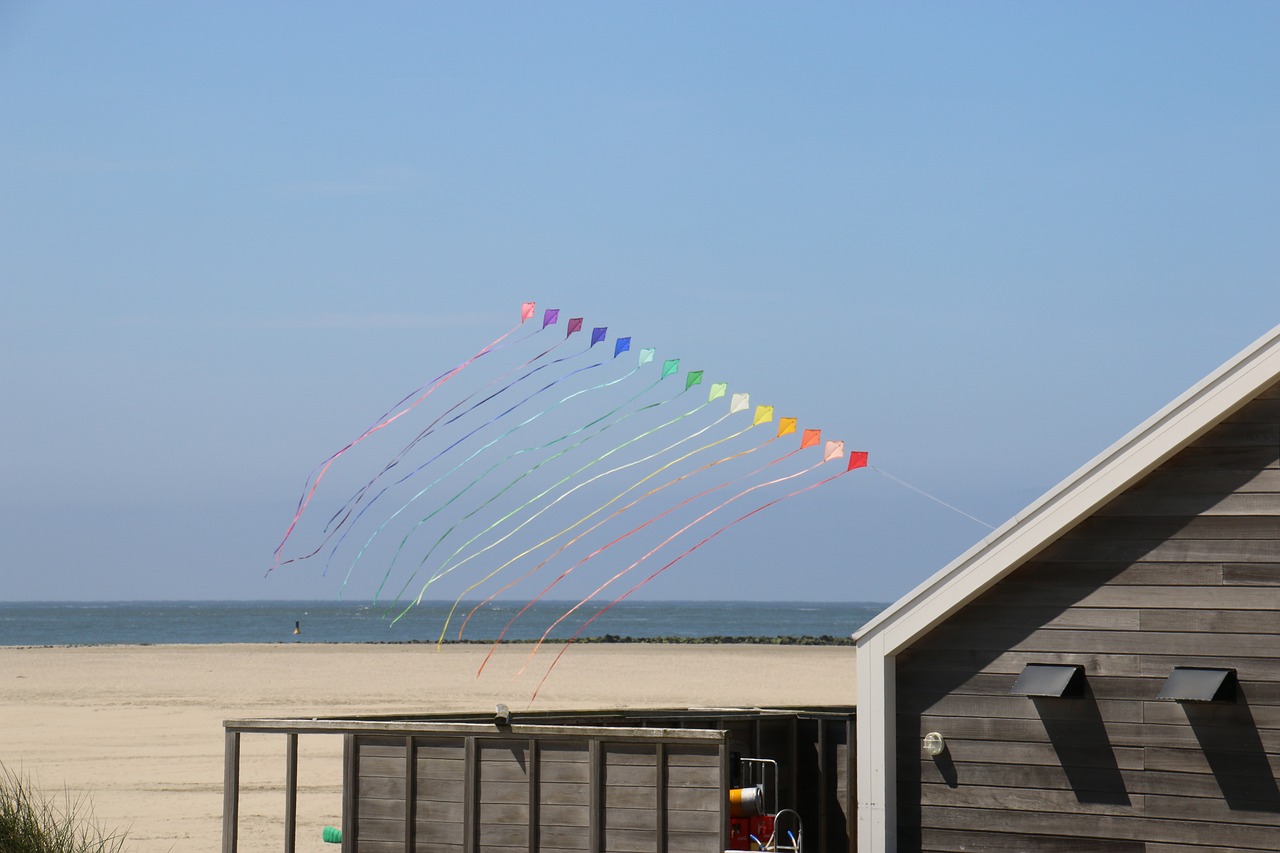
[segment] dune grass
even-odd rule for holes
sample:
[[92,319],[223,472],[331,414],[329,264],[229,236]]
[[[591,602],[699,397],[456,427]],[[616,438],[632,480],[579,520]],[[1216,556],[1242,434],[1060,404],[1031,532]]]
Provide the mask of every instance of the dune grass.
[[90,802],[87,797],[74,798],[65,790],[60,800],[36,790],[30,779],[19,775],[0,764],[0,851],[7,853],[120,853],[124,850],[125,836],[124,832],[107,832],[94,821]]

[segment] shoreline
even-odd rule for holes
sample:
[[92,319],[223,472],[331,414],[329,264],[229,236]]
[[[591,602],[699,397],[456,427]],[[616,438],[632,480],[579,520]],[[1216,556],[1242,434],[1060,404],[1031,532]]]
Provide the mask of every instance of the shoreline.
[[[549,637],[541,642],[545,645],[559,645],[567,643],[574,645],[703,645],[710,646],[735,645],[792,646],[855,646],[853,637],[776,635],[746,636],[708,636],[686,637],[673,636],[643,637],[609,635],[575,638]],[[137,648],[248,646],[349,646],[356,647],[379,646],[493,646],[495,640],[447,640],[443,641],[411,639],[407,640],[325,641],[291,640],[276,640],[265,642],[153,643],[0,644],[0,650],[13,649]],[[540,642],[532,639],[504,640],[499,643],[503,646],[532,646]]]

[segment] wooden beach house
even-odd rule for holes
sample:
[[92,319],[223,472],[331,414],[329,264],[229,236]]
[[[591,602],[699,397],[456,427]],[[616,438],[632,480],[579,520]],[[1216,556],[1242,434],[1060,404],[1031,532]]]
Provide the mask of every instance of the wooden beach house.
[[1280,849],[1280,412],[1280,331],[1277,327],[1113,445],[863,628],[857,639],[857,818],[859,851],[1017,851],[1141,853]]

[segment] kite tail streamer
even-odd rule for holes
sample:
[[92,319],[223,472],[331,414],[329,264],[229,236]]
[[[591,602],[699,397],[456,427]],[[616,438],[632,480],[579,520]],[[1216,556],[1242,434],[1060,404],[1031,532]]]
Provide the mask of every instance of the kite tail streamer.
[[[375,602],[380,598],[381,592],[409,538],[424,524],[441,511],[451,505],[485,477],[513,458],[524,453],[545,449],[586,429],[613,415],[641,395],[636,395],[626,402],[576,430],[538,446],[525,448],[512,453],[495,463],[446,501],[416,523],[405,536],[396,551],[374,596]],[[631,377],[640,370],[641,364],[619,378],[570,394],[489,442],[412,497],[409,503],[414,502],[425,492],[482,452],[563,403],[581,394],[611,386]]]
[[[591,439],[599,435],[609,428],[618,424],[632,416],[667,402],[666,400],[642,406],[635,411],[629,413],[606,425],[592,435],[587,436],[527,469],[504,487],[496,494],[490,498],[483,504],[470,512],[443,532],[437,540],[433,543],[419,563],[417,568],[412,572],[396,597],[397,603],[418,572],[438,546],[448,537],[457,526],[471,517],[478,511],[515,485],[522,479],[535,471],[541,466],[562,456]],[[646,394],[654,388],[669,374],[664,371],[659,378],[621,405],[575,432],[579,432],[609,417]],[[653,359],[654,350],[650,348],[641,350],[637,370]],[[400,553],[400,549],[398,549],[384,577],[383,583],[379,586],[377,594],[379,596],[384,585]],[[393,623],[403,616],[407,609],[394,618]],[[545,447],[555,443],[554,441],[542,446]],[[436,579],[432,578],[427,585]],[[619,339],[628,341],[630,339]],[[423,593],[426,587],[424,585]],[[419,601],[421,596],[420,592]]]
[[[789,458],[799,452],[799,448],[747,474],[705,490],[688,498],[660,514],[648,520],[624,534],[607,543],[578,561],[563,572],[508,621],[493,644],[477,672],[477,677],[482,673],[485,666],[496,650],[515,621],[540,600],[557,584],[573,571],[591,559],[622,541],[633,534],[638,532],[678,509],[705,496],[742,480],[756,475],[770,467]],[[724,461],[753,452],[776,440],[777,435],[756,448],[752,448],[719,461]],[[615,515],[633,506],[648,495],[647,494],[618,511]],[[677,482],[697,472],[692,472],[665,485]],[[476,608],[492,600],[492,596]],[[458,636],[461,638],[461,629]]]
[[[606,476],[647,461],[686,441],[693,439],[715,425],[719,420],[653,454],[598,474],[566,491],[501,537],[451,566],[450,561],[469,545],[504,521],[547,494],[583,470],[633,442],[699,411],[711,403],[704,403],[664,424],[639,435],[622,444],[563,478],[533,498],[513,510],[467,541],[448,557],[442,566],[426,583],[413,604],[393,620],[393,624],[413,606],[419,603],[429,585],[459,567],[505,541],[547,511],[576,491]],[[701,371],[697,371],[697,380],[690,378],[682,392],[686,391],[701,378]]]
[[[566,356],[552,361],[545,365],[541,365],[513,382],[502,388],[475,404],[466,411],[455,416],[445,423],[445,426],[450,425],[472,411],[479,406],[493,399],[508,390],[516,384],[522,382],[537,372],[549,366],[557,365],[590,351],[594,344],[596,339],[593,339],[592,343],[584,350],[571,356]],[[557,379],[548,385],[541,389],[538,393],[545,391],[559,382],[581,371],[581,370],[571,372]],[[417,437],[402,451],[402,455],[414,446],[428,434],[429,429]],[[395,482],[397,486],[416,474],[426,465],[424,464]],[[526,363],[526,365],[535,361],[548,353],[561,344],[557,344]],[[602,361],[593,366],[599,366],[605,363],[605,361]],[[570,323],[577,322],[580,327],[581,320],[575,320]],[[570,333],[571,334],[578,327],[572,327]],[[604,332],[603,328],[599,328],[596,332]],[[515,371],[509,371],[509,373]]]
[[[547,365],[542,365],[514,382],[496,391],[470,407],[466,411],[459,413],[445,422],[445,427],[464,417],[472,411],[503,393],[511,387],[542,369],[560,364],[585,354],[591,350],[591,344],[588,347],[579,352],[550,361]],[[544,391],[567,378],[586,368],[580,368],[556,379],[537,393]],[[553,350],[569,339],[567,338],[530,361],[535,361]],[[588,367],[594,367],[602,365],[606,361],[602,361]],[[396,483],[404,482],[410,474]],[[425,436],[419,436],[415,443]]]
[[[519,577],[505,585],[474,606],[459,627],[458,639],[462,639],[466,625],[478,610],[500,595],[534,574],[551,561],[583,538],[651,496],[665,489],[714,466],[760,450],[776,439],[776,435],[756,446],[706,464],[650,490],[572,538]],[[728,440],[741,436],[752,427],[748,427],[686,454],[661,467],[630,486],[605,504],[557,533],[509,560],[463,591],[455,602],[455,608],[469,592],[488,580],[514,562],[539,547],[570,531],[653,477],[690,456]],[[541,594],[527,605],[509,621],[497,640],[499,642],[516,619],[521,615],[548,590],[544,590]],[[600,549],[573,565],[575,568],[604,549]],[[570,572],[572,568],[557,577],[557,582]],[[695,498],[691,498],[671,509],[675,509]]]
[[[418,470],[430,463],[486,427],[508,414],[534,397],[573,375],[602,365],[607,362],[598,362],[569,372],[555,380],[469,432],[438,453],[424,464]],[[349,579],[353,570],[371,543],[384,528],[416,499],[434,484],[430,484],[394,513],[374,531],[356,556],[348,570],[346,578]],[[373,505],[372,500],[365,508]],[[343,588],[348,580],[344,578]],[[335,549],[342,543],[341,539]]]
[[[459,630],[459,640],[467,623],[477,610],[499,595],[538,571],[550,561],[587,535],[649,497],[671,486],[722,463],[756,452],[781,437],[796,432],[796,418],[780,418],[777,434],[758,445],[703,465],[696,469],[673,479],[647,492],[568,541],[520,577],[504,586],[471,609]],[[454,608],[467,593],[518,559],[583,523],[656,475],[695,454],[737,437],[771,418],[772,407],[758,407],[752,425],[694,450],[662,466],[630,486],[602,506],[558,533],[513,558],[464,591],[455,602]],[[690,502],[737,481],[753,476],[808,446],[811,442],[754,471],[702,492],[689,498],[591,553],[563,572],[537,596],[522,608],[504,627],[490,652],[490,657],[515,621],[566,576],[587,561],[610,547]],[[730,414],[746,408],[747,394],[734,395]],[[815,432],[807,429],[806,434]]]
[[[461,412],[444,422],[444,426],[450,426],[476,409],[494,399],[542,370],[562,363],[590,351],[589,347],[578,353],[552,360],[546,364],[536,367],[517,379],[500,388]],[[414,447],[421,441],[430,435],[440,419],[458,407],[457,404],[434,421],[408,444],[398,455],[390,467],[397,463]],[[517,370],[521,369],[546,355],[565,342],[561,341],[528,361]],[[429,462],[419,466],[395,482],[394,485],[400,485],[422,470]],[[525,402],[533,396],[544,391],[579,371],[572,371],[544,387],[521,403]],[[504,378],[516,370],[511,370],[499,378]],[[462,403],[475,395],[471,394]],[[598,366],[605,362],[601,362],[591,366]]]
[[[539,394],[563,380],[574,374],[590,367],[600,366],[603,362],[594,365],[590,365],[577,371],[573,371],[560,377],[548,385],[540,389],[493,418],[477,427],[439,452],[393,483],[392,486],[385,487],[376,494],[368,503],[363,506],[355,516],[350,527],[347,527],[334,545],[325,566],[324,574],[326,574],[333,558],[337,551],[344,543],[352,528],[363,516],[388,490],[394,486],[402,484],[415,475],[423,470],[442,456],[447,453],[463,441],[471,437],[477,432],[493,423],[500,418],[504,416]],[[522,382],[541,370],[567,359],[560,359],[550,364],[539,366],[530,371],[523,376],[495,392],[485,399],[474,405],[465,412],[461,413],[453,418],[446,422],[446,426],[451,424],[471,411],[476,407],[494,398],[519,383]],[[430,432],[431,428],[429,426],[428,430],[419,435],[403,452],[407,451]],[[393,515],[386,520],[389,521],[397,515]],[[326,543],[332,534],[325,538]]]
[[[496,521],[487,528],[462,545],[450,558],[450,559],[478,538],[491,530],[503,521],[510,517],[530,503],[542,497],[557,486],[561,484],[578,472],[573,473],[559,481],[551,487],[533,498],[527,502]],[[446,530],[436,542],[432,546],[420,561],[417,567],[406,580],[404,584],[396,596],[395,600],[397,603],[404,594],[413,580],[424,565],[426,561],[441,543],[457,526],[456,524]],[[428,587],[445,574],[457,566],[435,572],[436,573],[431,576],[413,601],[391,621],[393,624],[407,614],[408,610],[420,603]],[[659,401],[661,402],[646,405],[631,414],[637,414],[648,409],[654,408],[668,401]],[[574,449],[583,442],[577,442],[565,451]],[[488,547],[492,547],[508,537],[503,537],[502,539]],[[525,474],[531,473],[531,471],[526,471]],[[463,518],[458,523],[467,519]],[[556,454],[558,456],[563,454]],[[550,459],[544,461],[550,461]]]
[[[642,438],[704,408],[706,403],[665,423],[643,433],[617,446],[561,479],[527,501],[506,514],[465,542],[447,558],[442,566],[424,585],[414,600],[398,615],[392,621],[392,625],[405,615],[413,607],[420,603],[428,587],[453,569],[504,541],[551,506],[549,506],[532,516],[509,533],[455,565],[449,566],[449,562],[474,541],[492,530],[500,524],[532,503],[540,499],[577,474],[600,461],[613,453]],[[626,418],[652,408],[663,405],[686,391],[701,378],[702,371],[691,372],[684,389],[672,398],[644,406],[613,423],[619,423]],[[446,531],[419,562],[418,567],[410,576],[396,597],[397,602],[414,578],[439,544],[457,525]],[[668,359],[664,364],[659,381],[675,373],[678,369],[679,359]],[[552,505],[582,486],[594,481],[596,477],[570,490],[553,501]],[[579,445],[591,437],[586,437],[561,453]],[[522,477],[534,469],[529,469]],[[514,480],[507,488],[515,484]],[[692,378],[696,372],[697,379]]]
[[[479,389],[455,404],[435,419],[401,450],[389,463],[385,464],[383,470],[339,508],[326,524],[324,531],[326,535],[313,551],[280,564],[282,565],[310,558],[320,551],[347,522],[360,504],[370,488],[386,473],[396,467],[415,446],[432,433],[439,422],[478,394]],[[572,356],[567,356],[534,368],[445,422],[444,426],[449,426],[471,412],[547,367],[561,363],[584,353],[594,345],[595,341],[584,350]],[[541,359],[566,342],[571,335],[581,327],[581,319],[572,320],[570,330],[565,338],[519,365],[487,383],[493,384]],[[353,525],[386,491],[385,487],[352,518]],[[559,310],[548,309],[542,328],[524,337],[530,337],[554,322]],[[327,574],[334,554],[346,539],[348,532],[344,532],[327,559],[323,574]],[[394,485],[399,485],[422,470],[433,458],[397,481]],[[343,516],[335,527],[334,522],[339,516]]]
[[[834,451],[838,447],[842,453],[843,447],[841,443],[828,441],[822,460],[810,467],[777,479],[753,485],[731,497],[687,524],[669,536],[626,568],[617,573],[549,626],[534,646],[526,659],[525,667],[536,653],[551,631],[578,609],[585,605],[604,589],[618,579],[629,572],[680,535],[726,506],[758,489],[784,482],[812,471],[834,457]],[[802,447],[814,445],[802,442]],[[806,431],[805,442],[810,431]],[[522,665],[520,673],[525,669]]]
[[[434,420],[394,457],[390,460],[376,476],[363,486],[336,511],[323,529],[327,534],[332,523],[346,510],[346,514],[339,526],[346,521],[354,507],[359,504],[363,497],[384,475],[397,466],[414,446],[429,434],[440,421],[480,393],[482,389],[478,389],[453,405]],[[563,340],[546,350],[490,380],[485,387],[492,385],[527,367],[542,358],[562,344]],[[508,344],[492,347],[490,351],[497,351],[515,343],[523,342],[547,327],[545,323],[540,328]]]
[[277,562],[285,545],[316,491],[322,478],[334,461],[354,446],[400,417],[423,401],[440,386],[513,333],[533,314],[534,302],[523,303],[520,322],[510,330],[497,338],[474,355],[434,381],[430,388],[409,406],[389,417],[385,416],[376,424],[368,428],[365,432],[332,455],[319,466],[319,473],[315,473],[314,481],[309,474],[310,489],[305,491],[299,502],[295,515],[274,552]]
[[[491,578],[514,562],[524,557],[543,546],[566,534],[607,508],[638,487],[663,471],[697,453],[708,449],[745,433],[749,427],[702,446],[660,467],[625,489],[587,515],[523,551],[511,558],[465,589],[455,600],[444,622],[438,644],[442,645],[444,637],[452,618],[463,598],[466,594]],[[703,466],[690,473],[669,482],[665,485],[652,490],[645,495],[613,514],[567,542],[527,573],[525,577],[536,571],[557,555],[589,533],[619,513],[634,505],[644,498],[659,491],[663,488],[708,468],[717,463],[713,462]],[[696,437],[722,422],[735,412],[731,411],[688,438]],[[711,398],[708,402],[715,399],[723,393],[724,385],[713,386]],[[671,448],[669,447],[635,463],[646,461]],[[551,504],[554,505],[574,490],[571,490]],[[740,456],[752,451],[748,450],[736,455]],[[602,477],[612,472],[606,472],[598,476]],[[733,457],[725,457],[721,462]],[[461,627],[458,636],[461,638]],[[758,420],[752,426],[762,421]],[[464,620],[463,627],[468,620]],[[475,612],[474,607],[470,613]]]
[[[858,468],[867,467],[867,454],[863,452],[851,453],[848,467],[834,475],[772,500],[741,516],[703,539],[661,567],[586,620],[559,652],[542,678],[530,699],[529,706],[536,700],[538,693],[565,652],[590,624],[610,609],[681,560],[735,525],[785,500],[831,482]],[[721,507],[754,489],[788,480],[813,470],[836,456],[831,445],[839,445],[839,456],[843,456],[843,442],[829,442],[823,461],[801,472],[754,486],[726,502]],[[610,583],[612,579],[599,588],[597,593]],[[530,654],[530,658],[538,650],[536,646]]]

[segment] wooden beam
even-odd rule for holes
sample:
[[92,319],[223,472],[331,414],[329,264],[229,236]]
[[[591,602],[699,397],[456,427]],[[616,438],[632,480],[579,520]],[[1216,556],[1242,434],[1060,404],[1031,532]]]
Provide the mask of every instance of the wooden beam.
[[389,721],[326,719],[298,719],[281,718],[228,720],[224,724],[225,730],[248,733],[328,733],[335,734],[364,733],[384,735],[455,735],[509,739],[513,737],[537,737],[566,740],[600,737],[638,742],[663,740],[714,741],[719,739],[718,732],[701,729],[536,725],[513,725],[500,731],[490,723],[457,723],[426,720],[406,721]]
[[407,735],[405,739],[405,780],[404,818],[405,824],[404,829],[405,851],[415,851],[416,813],[417,790],[416,785],[416,738],[412,735]]
[[656,753],[655,761],[656,769],[656,799],[657,821],[656,829],[657,839],[657,853],[667,853],[668,847],[668,779],[666,745],[661,742],[655,745]]
[[730,757],[729,740],[727,736],[719,744],[720,782],[720,837],[719,850],[727,850],[729,843],[729,822],[728,793],[730,785]]
[[359,782],[358,753],[356,747],[356,735],[347,733],[344,737],[344,771],[341,824],[342,836],[342,853],[353,853],[357,849],[358,819],[357,799]]
[[602,766],[603,756],[599,739],[594,737],[588,742],[589,758],[589,782],[588,789],[589,811],[588,826],[589,830],[588,849],[589,853],[602,853],[603,848],[604,824],[603,777]]
[[286,737],[285,800],[285,828],[284,849],[285,853],[295,853],[296,847],[297,783],[298,745],[298,733],[288,733]]
[[828,753],[827,721],[818,720],[817,725],[817,737],[816,741],[818,784],[819,795],[818,802],[818,833],[819,849],[824,850],[829,849],[830,843],[828,805],[830,787],[833,783],[833,776],[828,765]]
[[537,853],[540,849],[540,798],[539,793],[540,766],[539,743],[538,738],[528,738],[526,760],[528,784],[528,847],[529,853]]
[[464,853],[474,853],[478,847],[478,828],[479,770],[478,766],[479,754],[476,736],[465,737],[464,768],[464,812],[463,849]]
[[844,806],[846,817],[846,829],[850,847],[850,853],[856,853],[858,848],[857,813],[859,799],[858,792],[858,775],[857,766],[858,746],[856,716],[852,716],[846,724],[846,765],[847,791]]
[[224,775],[223,792],[224,796],[223,815],[223,840],[222,849],[223,853],[237,853],[238,837],[238,813],[240,732],[227,731],[225,735],[224,758]]

